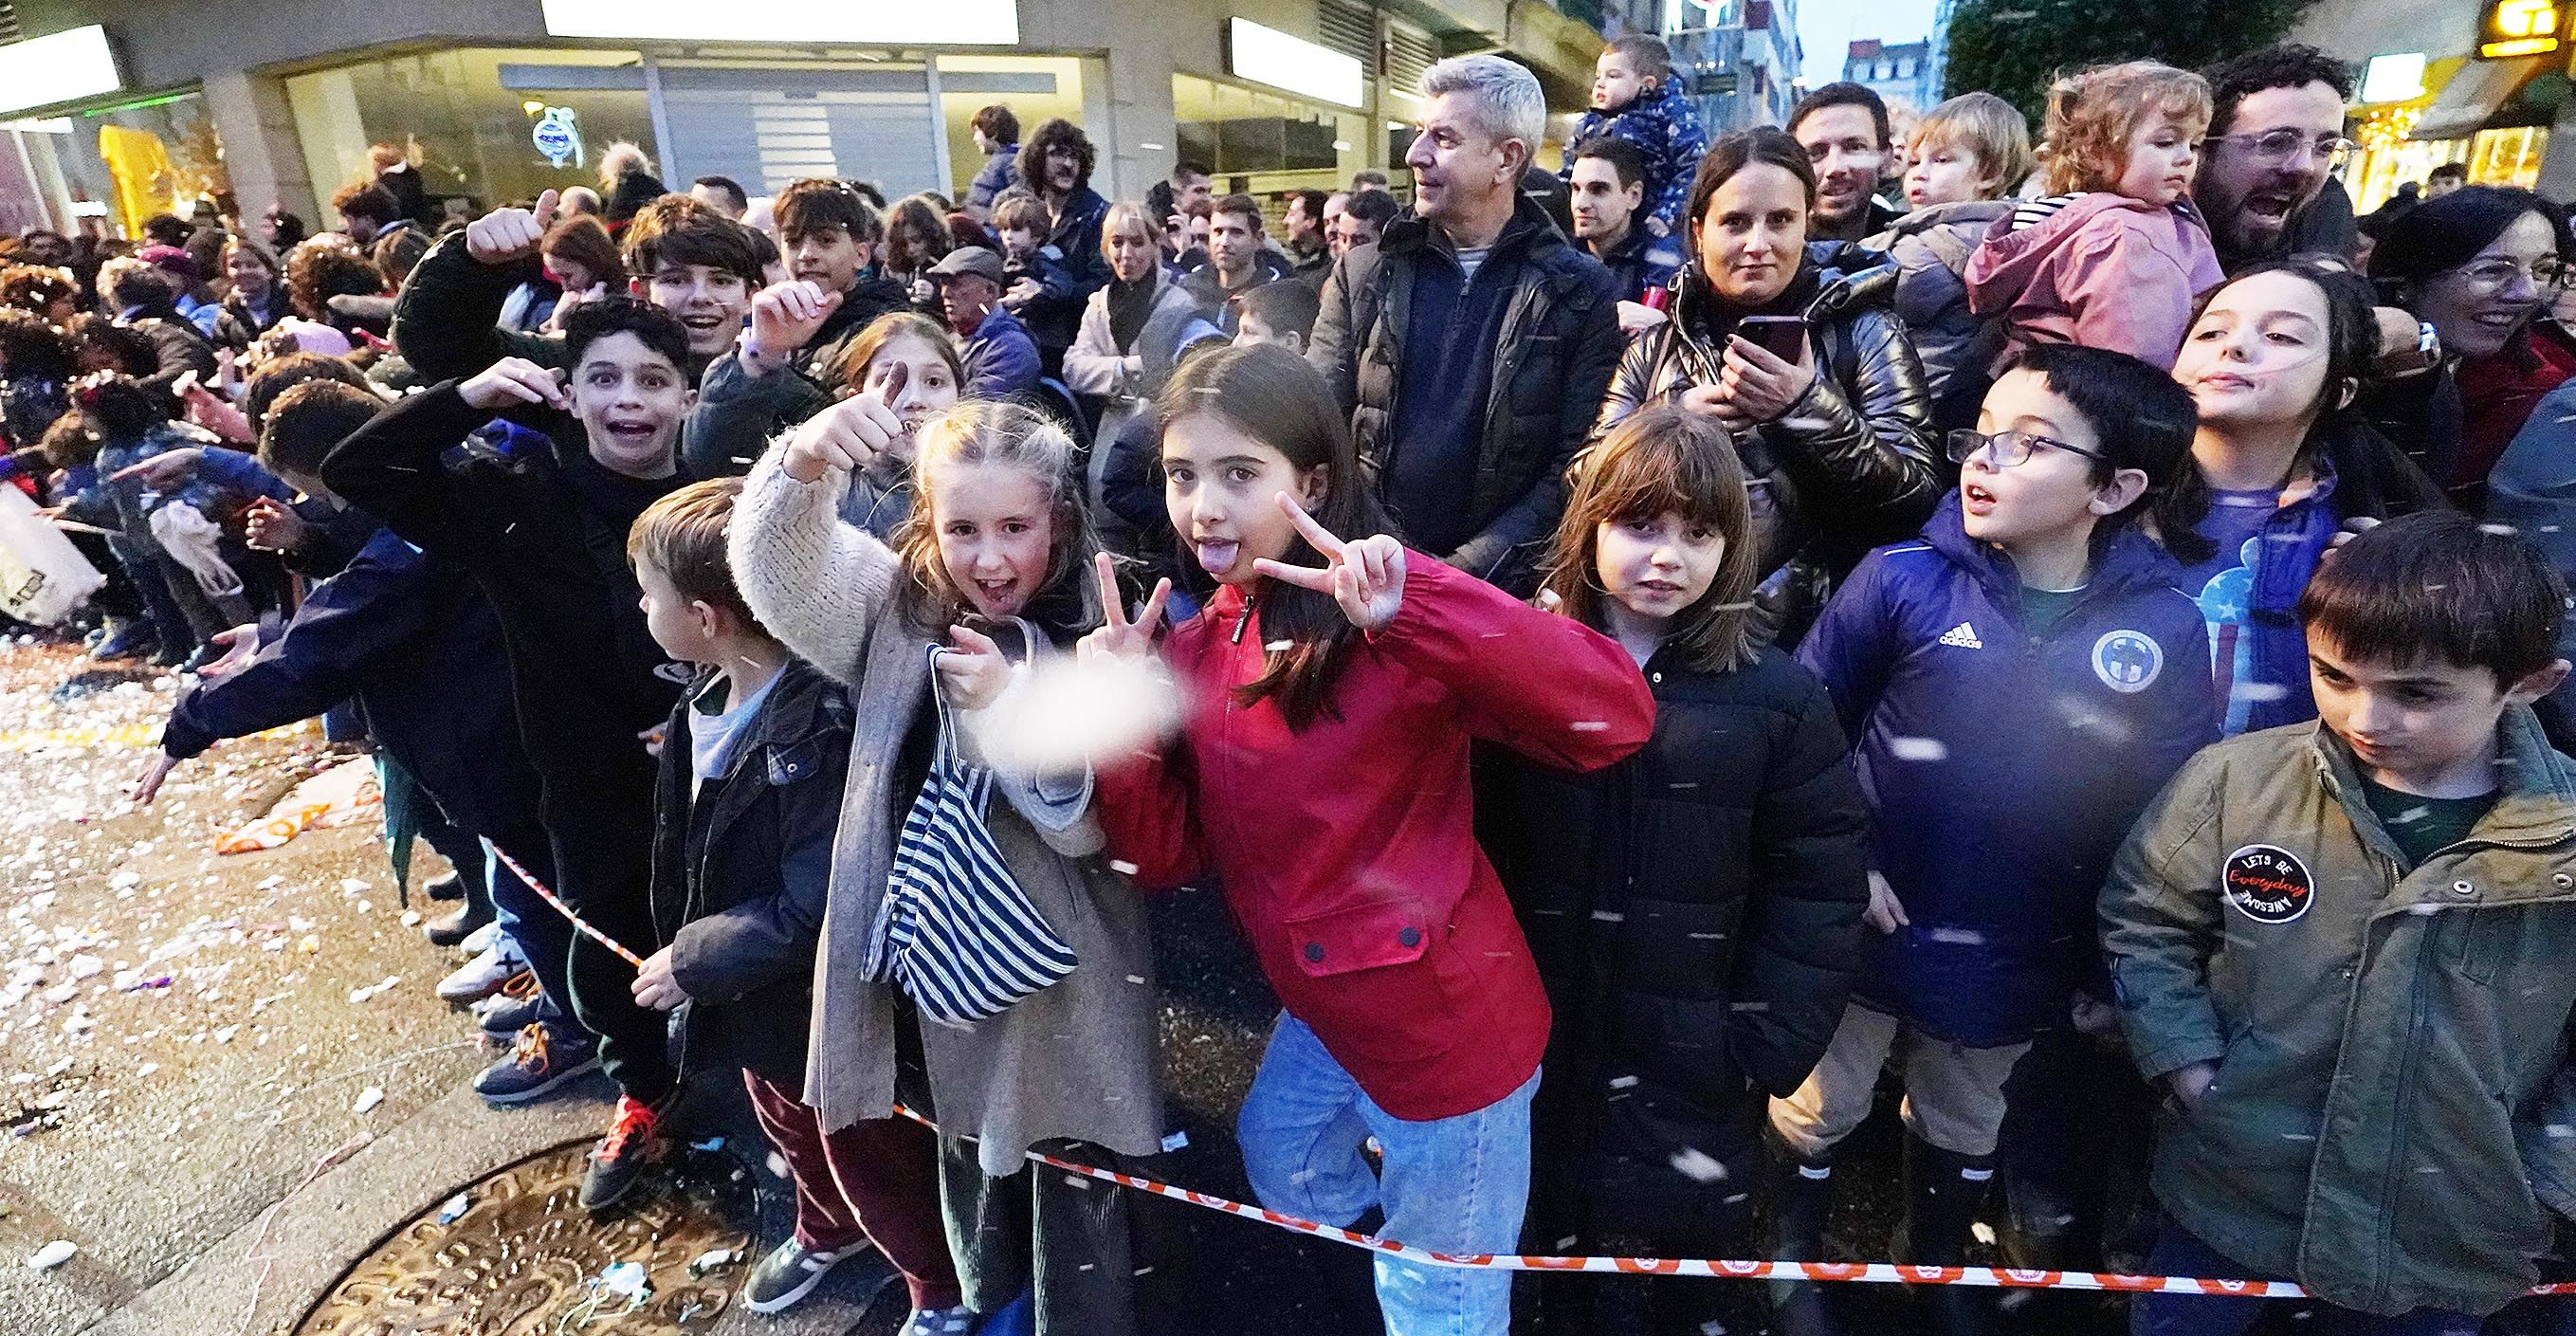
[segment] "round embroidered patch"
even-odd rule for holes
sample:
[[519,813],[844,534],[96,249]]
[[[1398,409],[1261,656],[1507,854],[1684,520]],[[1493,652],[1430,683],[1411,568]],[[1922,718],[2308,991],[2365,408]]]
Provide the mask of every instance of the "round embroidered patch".
[[2227,902],[2245,916],[2259,923],[2285,924],[2302,917],[2312,905],[2314,888],[2310,872],[2296,856],[2276,846],[2258,844],[2241,847],[2227,857],[2222,869],[2222,893]]
[[2164,663],[2164,655],[2159,644],[2145,633],[2120,628],[2106,633],[2097,640],[2091,651],[2091,661],[2098,678],[2108,687],[2123,694],[2143,691],[2157,681]]

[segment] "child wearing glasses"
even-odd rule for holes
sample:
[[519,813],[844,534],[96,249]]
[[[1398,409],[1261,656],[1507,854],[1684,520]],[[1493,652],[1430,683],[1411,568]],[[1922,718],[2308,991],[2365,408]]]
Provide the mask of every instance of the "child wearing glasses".
[[2025,201],[1993,225],[1964,270],[1971,311],[2007,323],[2007,351],[2046,343],[2071,343],[2129,353],[2162,368],[2171,366],[2198,297],[2223,279],[2207,226],[2188,196],[2213,109],[2209,86],[2200,76],[2151,61],[2135,61],[2083,70],[2051,87],[2045,121],[2045,197]]
[[[1949,436],[1962,479],[1916,541],[1882,548],[1863,559],[1802,646],[1798,660],[1823,680],[1851,737],[1878,824],[1871,877],[1872,955],[1823,1060],[1795,1093],[1769,1103],[1770,1123],[1791,1156],[1774,1202],[1784,1241],[1809,1248],[1830,1192],[1835,1147],[1869,1115],[1878,1075],[1895,1053],[1904,1088],[1906,1219],[1896,1261],[1959,1265],[1994,1161],[2007,1078],[2035,1035],[2101,1011],[2093,904],[2120,838],[2166,779],[2217,731],[2201,618],[2191,599],[2176,590],[2173,560],[2134,522],[2186,466],[2195,417],[2190,397],[2164,373],[2125,353],[2043,344],[2021,353],[1986,394],[1976,427]],[[1976,1323],[1982,1292],[1947,1286],[1935,1292],[1944,1330]]]

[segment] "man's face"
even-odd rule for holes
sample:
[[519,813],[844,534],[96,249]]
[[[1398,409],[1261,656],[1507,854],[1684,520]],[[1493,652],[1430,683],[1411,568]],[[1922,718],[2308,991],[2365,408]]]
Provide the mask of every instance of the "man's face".
[[1231,277],[1240,275],[1248,270],[1258,252],[1262,235],[1258,219],[1237,212],[1221,211],[1211,215],[1208,244],[1210,258],[1220,274]]
[[999,297],[999,287],[981,275],[960,273],[946,276],[940,280],[940,296],[944,313],[952,329],[960,336],[971,335],[979,327]]
[[1528,150],[1515,140],[1498,141],[1487,136],[1471,119],[1472,104],[1468,95],[1447,92],[1423,104],[1416,126],[1417,134],[1404,159],[1415,175],[1415,212],[1438,225],[1474,218],[1497,197],[1514,189]]
[[[2330,85],[2315,81],[2301,86],[2264,89],[2243,97],[2225,128],[2213,127],[2208,155],[2199,168],[2193,195],[2224,253],[2239,256],[2269,254],[2281,244],[2292,218],[2318,197],[2333,163],[2313,150],[2314,144],[2340,135],[2344,116],[2343,102]],[[2259,140],[2287,131],[2295,145],[2288,155],[2268,155],[2255,147]]]
[[651,274],[636,282],[633,294],[676,314],[687,329],[691,354],[711,357],[724,351],[736,337],[749,310],[752,286],[740,275],[717,266],[664,260]]
[[872,246],[854,239],[848,230],[836,225],[824,225],[785,235],[787,258],[794,278],[815,282],[827,292],[846,291],[870,261]]
[[1380,238],[1381,228],[1356,214],[1346,211],[1337,221],[1331,238],[1334,255],[1338,256],[1360,246],[1375,244]]
[[1187,249],[1195,249],[1205,253],[1211,247],[1212,215],[1207,213],[1188,214],[1184,236]]
[[1870,111],[1864,106],[1841,104],[1817,109],[1800,122],[1792,134],[1807,154],[1818,180],[1818,194],[1813,216],[1820,229],[1835,229],[1864,214],[1888,156]]
[[745,210],[736,205],[730,192],[706,185],[693,185],[688,192],[690,196],[727,217],[738,221],[744,216]]
[[1284,219],[1289,238],[1296,243],[1304,244],[1316,237],[1320,229],[1321,220],[1308,215],[1306,211],[1307,199],[1302,195],[1291,196]]
[[1642,202],[1643,182],[1623,186],[1612,163],[1605,158],[1589,157],[1576,160],[1570,185],[1572,214],[1577,238],[1598,243],[1615,242],[1624,234],[1636,209]]
[[593,458],[609,470],[636,477],[661,477],[671,472],[680,427],[695,399],[684,371],[632,333],[619,332],[596,339],[586,346],[569,379],[568,390],[575,416],[583,423]]
[[1212,200],[1212,177],[1196,173],[1180,173],[1170,179],[1176,211],[1185,211],[1192,202]]
[[1057,194],[1067,194],[1077,187],[1081,172],[1079,155],[1069,150],[1055,149],[1048,152],[1046,164],[1048,186]]

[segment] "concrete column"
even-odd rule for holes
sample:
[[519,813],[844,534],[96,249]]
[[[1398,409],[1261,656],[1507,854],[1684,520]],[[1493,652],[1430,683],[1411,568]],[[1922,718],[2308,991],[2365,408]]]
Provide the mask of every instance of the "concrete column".
[[2561,102],[2551,129],[2534,190],[2552,200],[2570,198],[2570,191],[2576,191],[2576,94]]
[[202,84],[204,102],[222,147],[236,200],[246,216],[256,217],[274,203],[283,203],[318,229],[321,212],[282,87],[276,79],[236,72],[208,73]]
[[1093,185],[1107,198],[1141,200],[1154,183],[1165,178],[1178,151],[1172,80],[1174,67],[1172,29],[1176,22],[1210,22],[1205,6],[1174,7],[1166,0],[1115,0],[1103,6],[1102,18],[1107,26],[1107,94],[1104,118],[1090,125],[1090,133],[1101,154]]

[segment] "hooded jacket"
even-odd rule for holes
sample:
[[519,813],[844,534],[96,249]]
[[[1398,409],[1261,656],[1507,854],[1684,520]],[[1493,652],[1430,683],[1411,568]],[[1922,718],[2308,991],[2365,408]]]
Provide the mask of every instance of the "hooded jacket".
[[2001,346],[2003,327],[1971,311],[1963,272],[1996,219],[2010,216],[2014,200],[1990,200],[1935,205],[1903,216],[1894,226],[1862,244],[1887,254],[1900,268],[1894,304],[1912,339],[1932,398],[1934,426],[1944,429],[1972,426],[1990,379],[1989,366]]
[[[1677,233],[1699,160],[1707,150],[1709,140],[1689,99],[1683,95],[1676,77],[1668,74],[1652,94],[1641,94],[1617,112],[1588,111],[1580,118],[1568,143],[1576,146],[1593,137],[1605,134],[1634,144],[1645,158],[1647,175],[1642,214],[1662,220],[1669,232]],[[1570,153],[1558,179],[1570,182],[1573,160]]]
[[2319,724],[2249,734],[2203,751],[2173,781],[2122,847],[2101,898],[2100,925],[2130,1046],[2142,1073],[2157,1078],[2197,1062],[2215,1062],[2219,1074],[2197,1108],[2165,1120],[2152,1178],[2157,1201],[2193,1234],[2246,1267],[2293,1277],[2331,1304],[2387,1316],[2422,1307],[2488,1314],[2534,1283],[2555,1215],[2576,1219],[2576,1070],[2568,1058],[2576,995],[2576,763],[2550,749],[2531,711],[2512,706],[2500,721],[2499,801],[2465,838],[2411,867],[2367,803],[2349,748]]
[[1911,533],[1930,513],[1940,494],[1926,387],[1907,332],[1891,310],[1900,271],[1880,253],[1845,242],[1810,243],[1800,271],[1780,297],[1760,311],[1721,312],[1693,262],[1675,282],[1674,318],[1637,336],[1621,358],[1599,413],[1595,438],[1647,405],[1676,402],[1692,387],[1718,383],[1726,338],[1744,314],[1800,314],[1807,322],[1818,373],[1808,391],[1777,420],[1736,436],[1752,498],[1764,583],[1758,596],[1785,644],[1813,618],[1838,577],[1872,547]]
[[2224,280],[2209,233],[2197,211],[2186,201],[2162,208],[2107,191],[2081,193],[2044,221],[2011,231],[2009,215],[1992,223],[1964,273],[1973,314],[2007,321],[2010,347],[2039,342],[2068,343],[2129,353],[2160,368],[2171,369],[2190,324],[2196,298]]
[[1981,1049],[2017,1043],[2064,1022],[2071,993],[2098,975],[2093,906],[2119,841],[2165,779],[2218,732],[2202,622],[2194,602],[2173,587],[2174,563],[2153,541],[2125,525],[2102,546],[2083,597],[2043,639],[2024,626],[2022,585],[2009,558],[1966,535],[1955,491],[1916,541],[1871,553],[1835,597],[1800,650],[1800,662],[1823,679],[1850,735],[1878,822],[1876,862],[1912,922],[1876,939],[1857,996],[1939,1039]]

